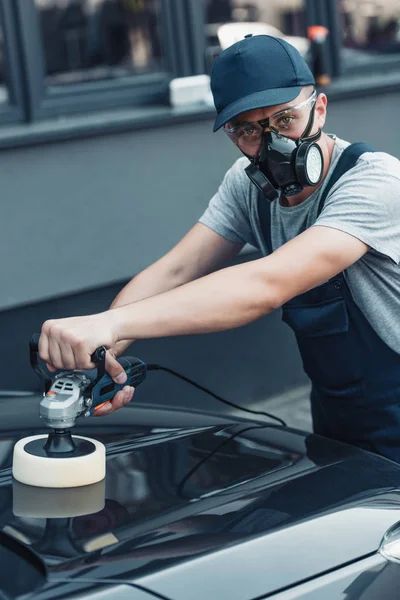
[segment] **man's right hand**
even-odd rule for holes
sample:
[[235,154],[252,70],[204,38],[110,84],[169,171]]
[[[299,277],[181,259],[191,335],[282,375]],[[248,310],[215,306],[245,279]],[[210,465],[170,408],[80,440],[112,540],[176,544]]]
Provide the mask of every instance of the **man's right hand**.
[[[134,390],[132,386],[127,385],[115,395],[112,400],[106,403],[95,411],[94,415],[99,416],[108,415],[122,407],[131,401],[133,396]],[[112,349],[107,351],[106,358],[106,371],[116,383],[121,384],[126,382],[127,376],[125,371],[116,359],[117,354],[117,350],[115,347]]]

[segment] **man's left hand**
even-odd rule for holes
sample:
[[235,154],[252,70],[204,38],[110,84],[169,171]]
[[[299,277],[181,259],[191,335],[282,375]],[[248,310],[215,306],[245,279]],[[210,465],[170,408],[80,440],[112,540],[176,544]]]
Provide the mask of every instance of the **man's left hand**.
[[[50,370],[61,369],[90,369],[95,366],[90,357],[98,347],[104,346],[108,349],[113,347],[117,341],[117,335],[113,329],[110,314],[106,312],[88,316],[67,318],[47,321],[43,324],[39,344],[39,355],[48,365]],[[114,357],[110,357],[108,366],[116,368],[117,361]]]
[[[126,373],[116,359],[113,347],[118,340],[110,322],[109,313],[102,313],[95,315],[49,320],[43,324],[39,343],[39,355],[47,364],[48,370],[65,369],[69,370],[80,369],[91,369],[95,366],[90,357],[96,349],[101,346],[111,349],[107,351],[106,360],[106,371],[115,382],[119,384],[125,383],[127,379]],[[134,388],[130,386],[126,386],[117,393],[112,400],[104,405],[95,412],[96,417],[105,414],[109,414],[126,404],[132,399]]]

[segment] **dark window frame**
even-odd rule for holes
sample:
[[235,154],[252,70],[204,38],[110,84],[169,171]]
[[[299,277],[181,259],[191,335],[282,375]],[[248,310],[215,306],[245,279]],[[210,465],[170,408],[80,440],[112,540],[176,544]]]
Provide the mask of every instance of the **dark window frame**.
[[13,0],[0,0],[0,14],[4,40],[4,68],[6,71],[6,78],[9,85],[8,91],[9,97],[8,102],[0,104],[0,125],[25,121],[25,97],[23,85],[23,77],[22,70],[19,58],[19,43],[14,8]]
[[382,71],[398,71],[400,74],[400,52],[397,56],[392,54],[375,56],[372,65],[368,63],[361,65],[347,65],[343,58],[342,52],[345,47],[343,43],[340,8],[337,0],[305,0],[306,12],[306,23],[322,25],[328,28],[329,32],[327,39],[327,58],[330,70],[330,74],[335,78],[340,77],[344,79],[355,75],[376,74],[382,73]]
[[[24,68],[27,92],[27,112],[29,121],[33,121],[94,111],[137,106],[167,104],[169,96],[169,83],[173,78],[197,74],[205,71],[202,65],[201,55],[202,47],[199,36],[201,13],[196,7],[196,0],[161,0],[163,54],[167,70],[154,73],[135,75],[106,80],[85,82],[67,85],[45,87],[45,67],[42,36],[38,10],[33,0],[14,0],[19,24],[21,40],[21,55]],[[191,34],[196,40],[195,45],[191,40]]]

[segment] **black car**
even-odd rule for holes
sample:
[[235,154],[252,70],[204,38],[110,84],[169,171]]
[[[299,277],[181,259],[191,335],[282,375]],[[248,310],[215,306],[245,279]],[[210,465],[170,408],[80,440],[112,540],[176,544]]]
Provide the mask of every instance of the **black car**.
[[107,446],[107,478],[99,484],[67,490],[32,488],[11,480],[12,450],[17,439],[45,431],[38,417],[39,397],[0,398],[2,413],[0,447],[0,598],[114,600],[260,600],[264,598],[315,600],[390,600],[399,597],[400,577],[400,506],[400,466],[384,458],[326,439],[270,423],[266,419],[244,420],[159,407],[140,406],[138,401],[108,417],[79,419],[74,431],[100,440]]

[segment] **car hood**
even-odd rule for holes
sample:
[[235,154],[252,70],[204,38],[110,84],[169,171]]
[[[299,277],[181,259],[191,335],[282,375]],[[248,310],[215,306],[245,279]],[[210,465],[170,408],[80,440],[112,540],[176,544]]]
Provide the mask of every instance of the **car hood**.
[[76,426],[76,433],[100,439],[107,447],[106,480],[94,486],[69,490],[46,490],[28,487],[11,480],[12,447],[19,438],[45,430],[32,417],[30,430],[15,415],[0,439],[2,462],[0,473],[0,524],[2,547],[19,556],[19,561],[36,572],[37,578],[24,577],[26,582],[8,597],[17,597],[30,591],[37,599],[54,598],[66,586],[90,586],[92,582],[120,585],[135,585],[175,600],[199,599],[224,597],[227,592],[227,575],[245,573],[229,590],[229,600],[242,600],[267,594],[376,551],[386,530],[397,521],[397,507],[399,499],[400,467],[384,459],[329,440],[279,427],[250,422],[223,423],[219,418],[171,411],[142,409],[136,406],[122,411],[118,417],[85,420],[85,426]]

